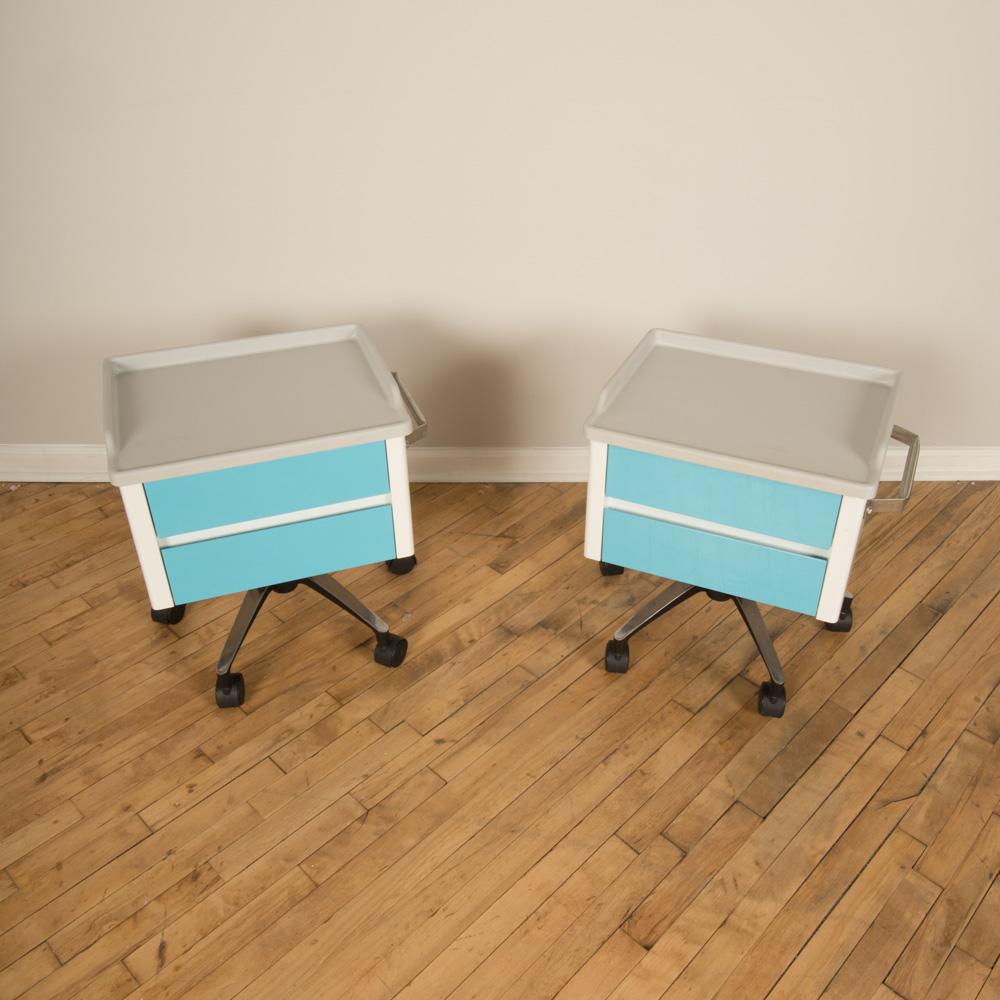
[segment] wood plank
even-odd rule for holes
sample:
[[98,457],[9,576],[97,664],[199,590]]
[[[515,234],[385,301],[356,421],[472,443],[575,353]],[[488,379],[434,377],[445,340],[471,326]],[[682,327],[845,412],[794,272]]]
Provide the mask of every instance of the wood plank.
[[604,892],[596,896],[572,923],[502,994],[505,1000],[533,1000],[556,995],[564,984],[568,984],[589,963],[611,938],[617,935],[617,930],[635,907],[677,865],[682,853],[662,837],[658,837],[621,873]]
[[[901,755],[886,740],[878,740],[878,733],[912,689],[911,684],[897,672],[895,684],[888,684],[813,766],[802,781],[776,807],[676,922],[672,933],[661,938],[619,988],[616,995],[621,998],[651,995],[654,983],[661,993],[683,974],[702,947],[737,908],[746,897],[752,916],[750,926],[758,933],[780,907],[808,875],[806,858],[815,866],[869,798]],[[785,866],[781,876],[757,887],[752,897],[746,895],[764,872],[790,844],[792,862]],[[714,959],[707,970],[713,978],[732,970]],[[751,939],[733,943],[733,951],[728,953],[735,963],[742,957],[738,949],[749,947]],[[852,780],[837,788],[847,773],[854,772]],[[740,923],[732,923],[733,933],[739,933]]]
[[13,962],[0,972],[0,996],[10,998],[19,997],[54,970],[59,968],[59,963],[49,946],[43,943]]
[[617,987],[620,982],[635,966],[645,954],[645,950],[623,931],[616,931],[557,994],[558,1000],[605,1000]]
[[922,850],[921,843],[897,829],[888,838],[781,978],[769,995],[777,1000],[820,995],[898,888]]
[[893,997],[899,995],[880,985],[901,952],[940,894],[939,888],[913,871],[908,871],[851,953],[822,994],[825,1000],[852,1000],[857,997],[889,992]]
[[380,565],[349,570],[340,578],[411,640],[410,658],[395,672],[372,664],[369,631],[302,589],[270,600],[241,655],[251,694],[241,711],[220,714],[212,696],[213,666],[240,595],[198,602],[175,628],[153,626],[117,492],[106,485],[36,486],[0,495],[0,798],[0,992],[43,998],[324,996],[495,997],[709,997],[726,1000],[789,996],[1000,997],[1000,890],[996,872],[1000,837],[1000,485],[919,483],[904,514],[869,521],[854,564],[855,628],[848,637],[824,631],[814,620],[767,608],[765,618],[789,677],[785,718],[764,720],[753,708],[763,665],[732,608],[698,596],[634,637],[628,675],[606,675],[601,662],[605,640],[634,607],[665,585],[641,573],[603,579],[579,551],[585,489],[577,484],[420,484],[412,490],[419,563],[413,574],[395,578]]
[[958,947],[988,968],[992,967],[1000,957],[1000,890],[1000,881],[995,879],[991,887],[977,909],[958,942]]
[[959,948],[955,948],[950,954],[927,995],[927,1000],[973,1000],[979,993],[990,973],[990,966],[982,964]]
[[992,816],[984,827],[952,883],[941,894],[887,977],[886,983],[903,996],[910,998],[922,997],[926,995],[954,946],[1000,870],[1000,816]]
[[948,884],[1000,802],[1000,743],[996,743],[984,757],[974,778],[965,787],[958,804],[918,864],[920,872],[941,886]]

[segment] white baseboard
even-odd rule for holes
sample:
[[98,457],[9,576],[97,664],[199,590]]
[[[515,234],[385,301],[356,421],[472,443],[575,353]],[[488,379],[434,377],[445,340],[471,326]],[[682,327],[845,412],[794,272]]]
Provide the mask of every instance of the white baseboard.
[[[582,482],[588,477],[588,451],[587,447],[466,448],[417,446],[409,450],[410,478],[416,482]],[[70,444],[0,444],[0,482],[107,482],[105,449],[100,445]],[[1000,447],[942,447],[926,446],[921,449],[917,480],[1000,481]],[[891,446],[889,450],[883,478],[890,481],[899,480],[906,452],[903,447]]]
[[0,482],[108,482],[106,451],[102,445],[80,444],[0,444]]

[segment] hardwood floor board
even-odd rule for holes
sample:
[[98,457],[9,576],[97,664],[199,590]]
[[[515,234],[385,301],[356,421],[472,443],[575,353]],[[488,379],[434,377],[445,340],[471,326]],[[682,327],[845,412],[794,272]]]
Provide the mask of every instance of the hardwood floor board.
[[[760,878],[790,844],[794,861],[787,874],[775,880],[773,887],[761,885],[768,892],[749,901],[770,920],[773,916],[774,891],[789,893],[779,900],[784,903],[808,875],[802,857],[813,851],[811,868],[818,863],[856,813],[847,811],[847,802],[861,809],[903,752],[878,735],[886,721],[908,695],[910,684],[898,673],[861,712],[851,727],[844,731],[782,800],[675,922],[669,933],[654,944],[646,957],[616,991],[621,1000],[633,996],[653,995],[648,984],[655,983],[660,995],[679,977],[719,927],[730,917]],[[853,781],[829,796],[861,760]]]
[[761,818],[737,802],[729,809],[668,875],[632,912],[622,926],[630,936],[647,950],[666,934],[678,918],[708,885],[759,825]]
[[5,868],[64,830],[74,825],[84,817],[81,812],[71,801],[67,800],[55,806],[50,812],[31,823],[21,828],[13,835],[5,838],[0,845],[0,868]]
[[[610,938],[614,936],[631,911],[660,883],[682,858],[681,852],[667,840],[659,836],[633,859],[603,892],[596,895],[571,923],[527,968],[516,980],[499,994],[506,1000],[535,1000],[554,997],[595,955]],[[510,976],[505,968],[505,985],[510,982]]]
[[993,813],[1000,805],[1000,742],[993,745],[983,759],[975,775],[966,787],[954,810],[943,825],[918,865],[920,872],[943,887],[948,885],[983,829],[990,822]]
[[[635,859],[635,852],[613,835],[577,867],[575,858],[566,862],[572,873],[553,889],[553,884],[566,870],[554,875],[552,883],[541,879],[539,884],[526,884],[527,878],[515,884],[501,900],[433,961],[399,993],[399,997],[414,1000],[451,996],[478,1000],[499,995],[511,978],[524,971],[587,907],[594,898],[605,891]],[[482,934],[483,923],[494,932]],[[495,940],[503,941],[498,948],[493,947]]]
[[[420,881],[407,937],[372,963],[374,940],[344,956],[357,955],[361,983],[367,975],[402,987],[423,964],[455,940],[480,939],[474,928],[479,921],[494,927],[516,926],[522,892],[512,888],[520,882],[530,897],[534,885],[538,892],[552,891],[613,833],[621,807],[613,796],[600,795],[612,789],[646,757],[659,732],[677,726],[682,710],[670,705],[621,744],[620,750],[601,760],[596,777],[573,783],[567,793],[553,801],[533,827],[525,833],[517,815],[534,805],[525,795],[514,800],[509,807]],[[594,734],[591,755],[570,754],[546,774],[546,781],[566,786],[565,773],[571,762],[577,767],[596,756],[599,746]],[[313,986],[322,990],[335,990],[322,972]],[[619,725],[633,725],[626,712],[618,720]],[[471,886],[482,887],[480,892],[468,892]],[[331,996],[345,992],[339,985]],[[353,980],[349,971],[345,973],[348,984]],[[539,794],[533,787],[530,798]]]
[[716,775],[735,752],[766,724],[766,720],[755,712],[741,711],[733,716],[669,778],[656,791],[618,830],[618,835],[635,850],[641,851],[658,837],[711,779]]
[[[889,741],[877,740],[864,754],[842,782],[804,824],[754,885],[731,908],[727,900],[725,921],[679,974],[663,996],[688,997],[715,994],[744,957],[766,947],[767,929],[870,798],[886,773],[899,757]],[[923,847],[904,834],[898,834],[906,842],[899,849],[910,864]],[[894,852],[889,868],[892,874],[902,863]],[[832,921],[831,929],[837,925],[832,912],[824,928]]]
[[[140,840],[76,880],[69,889],[40,907],[32,904],[30,916],[11,926],[0,938],[0,954],[19,955],[47,939],[61,958],[67,958],[91,944],[111,927],[128,918],[155,896],[189,873],[262,818],[244,801],[273,776],[274,765],[265,761],[192,810],[171,828]],[[29,909],[27,902],[20,909]]]
[[[164,1000],[168,998],[213,995],[213,976],[231,953],[234,942],[258,937],[314,889],[313,883],[299,868],[295,867],[261,892],[208,933],[202,936],[176,959],[170,961],[171,948],[157,944],[157,967],[151,978],[129,994],[130,1000]],[[127,959],[124,964],[132,970]]]
[[853,714],[859,709],[897,667],[906,665],[909,655],[940,619],[938,612],[921,604],[917,604],[850,676],[833,695],[830,703],[840,706]]
[[994,743],[1000,740],[1000,687],[996,687],[978,710],[967,728],[969,732],[990,743]]
[[765,997],[1000,998],[1000,485],[918,482],[904,514],[868,519],[853,566],[854,630],[835,635],[810,618],[764,608],[790,693],[783,719],[763,719],[754,709],[764,666],[732,605],[697,596],[632,637],[626,675],[603,671],[604,644],[615,629],[668,582],[635,572],[605,579],[580,552],[586,489],[578,484],[415,484],[411,492],[419,563],[410,575],[394,576],[380,563],[337,575],[410,641],[408,660],[395,671],[373,664],[370,631],[305,588],[271,597],[239,655],[249,694],[241,709],[220,712],[213,703],[214,667],[241,595],[194,603],[176,626],[154,625],[117,490],[104,484],[26,485],[0,494],[0,933],[0,997],[250,1000],[421,997],[754,1000]]
[[988,969],[995,965],[1000,955],[1000,897],[1000,881],[995,879],[958,941],[957,946]]
[[775,1000],[784,1000],[819,996],[891,898],[919,856],[923,845],[900,830],[894,830],[829,914],[769,994]]
[[899,824],[900,828],[929,846],[934,842],[944,826],[957,807],[964,792],[974,780],[991,748],[989,744],[965,730],[958,738],[917,797]]
[[940,894],[938,887],[912,870],[906,873],[821,995],[827,1000],[851,1000],[863,996],[874,996],[881,992],[898,995],[881,985],[890,968]]
[[927,994],[953,948],[1000,870],[1000,816],[993,815],[986,823],[952,881],[939,896],[886,979],[886,983],[902,996],[909,998],[923,997]]
[[302,869],[318,884],[326,881],[364,850],[374,843],[445,785],[445,781],[428,768],[418,772],[388,795],[369,808],[345,829],[319,847],[301,862]]
[[15,729],[0,737],[0,763],[9,761],[30,745],[29,741],[19,729]]
[[[172,911],[190,907],[212,890],[220,881],[207,866],[194,869],[189,875],[175,883],[124,921],[109,926],[93,944],[75,954],[37,983],[26,995],[39,1000],[72,1000],[88,989],[94,991],[103,988],[102,973],[109,968],[120,967],[121,960],[135,945],[136,941],[159,929]],[[127,981],[128,989],[124,992],[130,992],[137,983],[127,970],[121,981]]]
[[1000,963],[993,966],[993,968],[982,988],[977,996],[977,1000],[997,1000],[1000,996]]
[[40,980],[59,967],[59,963],[47,944],[42,943],[0,972],[0,996],[8,998],[18,998]]
[[635,966],[645,954],[645,950],[624,932],[616,931],[557,994],[558,1000],[606,1000],[622,980]]
[[927,1000],[972,1000],[977,996],[990,973],[990,966],[982,964],[959,948],[952,951],[927,994]]
[[826,702],[771,761],[758,776],[740,795],[738,800],[762,817],[766,816],[783,796],[826,749],[832,740],[836,738],[852,718],[854,713],[831,700]]
[[[445,787],[394,828],[392,840],[382,838],[329,886],[321,886],[314,899],[318,911],[308,919],[310,925],[326,920],[326,935],[339,938],[347,928],[361,928],[367,918],[373,938],[382,948],[378,898],[381,891],[395,893],[400,871],[411,871],[404,878],[416,887],[414,901],[404,912],[397,903],[393,922],[406,920],[410,932],[417,931],[456,891],[464,908],[459,915],[459,923],[472,921],[535,860],[545,855],[548,846],[579,819],[581,807],[573,804],[582,793],[590,801],[599,801],[602,788],[615,785],[647,755],[662,733],[676,728],[688,713],[672,705],[646,721],[642,731],[609,755],[608,750],[634,729],[638,712],[626,713],[603,736],[581,743],[566,721],[553,731],[552,720],[573,716],[564,697],[561,704],[539,713],[527,723],[521,750],[511,761],[482,761]],[[281,983],[290,967],[301,980],[323,971],[293,946],[296,938],[290,934],[289,943],[275,942],[281,958],[254,983],[251,993],[267,996],[272,983]],[[505,850],[525,829],[525,817],[546,804],[555,831],[540,841],[536,822],[525,842],[530,854]],[[607,777],[600,783],[587,782],[567,803],[564,796],[553,803],[552,791],[566,788],[571,774],[570,789],[597,764]],[[373,963],[370,944],[362,934],[355,953],[363,976]],[[494,887],[488,896],[462,891],[477,870],[483,883]],[[601,710],[606,719],[615,714],[615,704]],[[446,926],[442,948],[453,933]],[[613,813],[605,821],[612,824],[604,839],[613,831]],[[578,703],[582,708],[592,701],[588,696]],[[492,857],[495,867],[484,872]],[[369,863],[376,867],[371,875],[367,871]]]
[[[1000,631],[1000,599],[995,595],[992,601],[966,629],[961,637],[938,663],[936,671],[928,678],[911,704],[906,707],[887,729],[887,735],[902,746],[909,748],[914,744],[951,692],[963,686],[966,679],[977,667],[982,657],[996,647]],[[996,563],[1000,570],[1000,558]],[[1000,586],[1000,575],[996,582]]]

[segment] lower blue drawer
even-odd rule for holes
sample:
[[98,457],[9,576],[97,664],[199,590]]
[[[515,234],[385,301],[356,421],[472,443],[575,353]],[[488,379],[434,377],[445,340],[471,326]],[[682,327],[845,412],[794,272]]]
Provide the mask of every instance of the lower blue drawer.
[[825,560],[616,510],[608,509],[604,514],[602,557],[605,561],[663,577],[811,615],[815,615],[826,569]]
[[163,549],[162,554],[174,603],[179,604],[395,558],[395,547],[391,507],[387,505],[379,507],[258,530]]

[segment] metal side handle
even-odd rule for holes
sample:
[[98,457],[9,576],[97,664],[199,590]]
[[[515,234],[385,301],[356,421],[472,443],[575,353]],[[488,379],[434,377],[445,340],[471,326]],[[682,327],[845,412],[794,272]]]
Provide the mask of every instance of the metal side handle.
[[413,429],[406,437],[407,444],[411,444],[425,435],[427,424],[426,419],[410,393],[403,380],[397,372],[391,372],[400,391],[404,403],[411,417],[413,424]]
[[907,445],[907,453],[901,480],[898,490],[893,496],[882,498],[874,498],[868,501],[865,513],[872,514],[902,511],[911,495],[920,451],[919,435],[894,424],[891,434],[892,439]]

